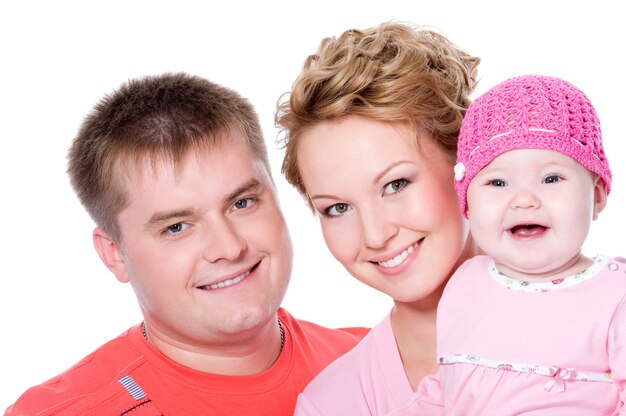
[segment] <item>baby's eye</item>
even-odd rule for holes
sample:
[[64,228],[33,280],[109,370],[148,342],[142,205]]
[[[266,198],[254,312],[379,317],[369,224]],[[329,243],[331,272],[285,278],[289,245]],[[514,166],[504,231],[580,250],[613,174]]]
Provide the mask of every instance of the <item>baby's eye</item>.
[[489,185],[496,187],[502,187],[506,186],[506,184],[504,180],[498,179],[493,179],[488,182]]
[[350,205],[345,203],[339,203],[332,205],[324,210],[324,215],[326,216],[333,217],[337,217],[343,215],[343,214],[351,209]]
[[562,179],[558,176],[556,175],[552,175],[547,177],[546,177],[543,182],[548,184],[553,183],[559,182]]
[[405,188],[408,183],[409,182],[405,179],[397,179],[385,185],[383,189],[383,193],[386,194],[393,194],[398,192]]

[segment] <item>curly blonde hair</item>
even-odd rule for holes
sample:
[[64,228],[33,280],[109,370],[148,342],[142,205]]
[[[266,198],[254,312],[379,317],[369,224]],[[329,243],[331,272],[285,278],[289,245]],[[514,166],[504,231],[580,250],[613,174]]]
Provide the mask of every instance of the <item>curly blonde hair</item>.
[[305,130],[322,121],[336,119],[350,114],[387,122],[406,122],[425,133],[436,142],[453,163],[456,156],[457,139],[462,119],[470,101],[469,96],[477,84],[477,69],[480,59],[470,55],[453,44],[443,35],[429,28],[405,23],[386,22],[375,27],[363,30],[353,29],[347,30],[338,37],[329,37],[322,40],[317,52],[306,59],[301,72],[289,92],[280,96],[275,117],[276,125],[282,129],[278,142],[286,149],[281,171],[286,178],[309,202],[298,167],[297,152],[299,139]]

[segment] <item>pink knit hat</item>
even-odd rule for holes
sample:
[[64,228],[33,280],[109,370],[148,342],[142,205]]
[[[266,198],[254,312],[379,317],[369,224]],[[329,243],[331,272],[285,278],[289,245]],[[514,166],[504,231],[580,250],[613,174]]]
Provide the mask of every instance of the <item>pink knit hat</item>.
[[475,100],[468,108],[461,127],[458,144],[457,163],[455,167],[455,187],[463,213],[467,216],[466,195],[467,189],[474,176],[497,156],[508,151],[516,149],[544,149],[556,151],[571,157],[588,170],[597,174],[605,182],[608,194],[610,190],[612,176],[602,145],[600,123],[594,108],[584,93],[569,83],[558,78],[534,75],[528,75],[509,79],[492,88]]

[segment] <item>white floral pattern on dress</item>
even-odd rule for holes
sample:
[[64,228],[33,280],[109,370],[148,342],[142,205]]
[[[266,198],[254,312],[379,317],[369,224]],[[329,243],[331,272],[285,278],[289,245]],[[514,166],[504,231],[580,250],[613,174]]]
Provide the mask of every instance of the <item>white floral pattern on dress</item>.
[[[555,377],[560,368],[507,362],[491,360],[470,355],[450,355],[446,356],[439,356],[438,361],[440,365],[460,364],[468,364],[481,366],[504,371],[513,371],[534,374],[549,377]],[[572,380],[589,381],[612,382],[611,373],[584,372],[571,369],[572,373],[570,379]]]
[[[595,257],[591,266],[587,269],[574,275],[559,278],[548,281],[539,281],[535,282],[518,280],[506,276],[500,273],[494,261],[492,261],[488,269],[492,278],[504,286],[510,289],[523,292],[545,292],[552,291],[574,286],[590,279],[600,272],[611,259],[607,256],[600,255]],[[609,269],[611,268],[611,264],[609,264]]]

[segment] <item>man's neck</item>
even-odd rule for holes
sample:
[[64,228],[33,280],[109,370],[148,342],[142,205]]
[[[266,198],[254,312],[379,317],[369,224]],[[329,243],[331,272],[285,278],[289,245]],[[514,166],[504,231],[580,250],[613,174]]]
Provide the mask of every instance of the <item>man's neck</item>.
[[181,342],[155,330],[146,329],[147,341],[157,350],[175,362],[198,371],[222,375],[237,376],[252,375],[260,373],[270,368],[278,358],[282,349],[284,331],[278,319],[268,322],[264,327],[256,329],[251,335],[233,340],[229,343],[224,341],[217,343],[199,345]]

